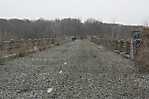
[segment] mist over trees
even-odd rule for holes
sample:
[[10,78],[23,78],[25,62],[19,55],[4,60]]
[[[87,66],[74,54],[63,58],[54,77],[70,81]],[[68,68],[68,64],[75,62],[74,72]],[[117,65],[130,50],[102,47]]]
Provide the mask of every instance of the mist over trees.
[[143,28],[140,26],[129,26],[117,24],[110,24],[104,23],[94,19],[89,19],[84,22],[81,22],[81,20],[72,18],[64,18],[66,19],[46,20],[42,19],[34,20],[30,20],[26,19],[22,20],[18,19],[0,19],[0,41],[3,41],[13,39],[17,40],[22,39],[27,39],[32,38],[30,39],[36,38],[40,38],[51,37],[55,36],[61,38],[61,37],[70,36],[86,37],[88,35],[95,35],[106,38],[119,39],[121,38],[126,39],[129,37],[131,31],[138,27]]

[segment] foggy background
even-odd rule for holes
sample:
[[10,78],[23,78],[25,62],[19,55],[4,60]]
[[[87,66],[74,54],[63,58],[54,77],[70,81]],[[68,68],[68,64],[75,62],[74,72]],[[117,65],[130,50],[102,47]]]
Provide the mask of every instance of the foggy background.
[[149,5],[148,7],[149,1],[147,0],[0,0],[0,9],[1,15],[0,13],[0,18],[10,18],[31,19],[35,20],[41,18],[47,19],[49,20],[57,18],[61,19],[62,18],[78,18],[84,21],[85,20],[89,18],[94,18],[98,20],[103,22],[114,23],[128,24],[131,25],[137,24],[142,25],[148,23],[149,15],[149,11],[148,13]]

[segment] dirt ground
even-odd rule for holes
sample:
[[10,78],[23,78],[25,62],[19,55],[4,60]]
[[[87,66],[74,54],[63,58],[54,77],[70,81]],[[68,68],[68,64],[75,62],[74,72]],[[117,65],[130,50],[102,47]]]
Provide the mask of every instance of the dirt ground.
[[137,73],[137,70],[133,62],[118,55],[117,54],[107,50],[101,46],[98,46],[92,43],[87,40],[77,40],[73,42],[67,43],[63,45],[51,48],[45,51],[41,52],[28,56],[16,59],[8,62],[4,65],[0,65],[0,99],[149,99],[149,74],[141,74]]

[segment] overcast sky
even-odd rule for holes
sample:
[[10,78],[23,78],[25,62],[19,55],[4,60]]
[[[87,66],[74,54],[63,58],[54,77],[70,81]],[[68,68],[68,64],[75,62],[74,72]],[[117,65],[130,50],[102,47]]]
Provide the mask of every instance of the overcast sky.
[[62,18],[66,17],[79,18],[83,20],[87,19],[88,18],[94,18],[104,22],[113,22],[125,24],[143,24],[149,20],[149,0],[0,0],[0,17],[3,18],[25,18],[34,19],[43,18],[47,19]]

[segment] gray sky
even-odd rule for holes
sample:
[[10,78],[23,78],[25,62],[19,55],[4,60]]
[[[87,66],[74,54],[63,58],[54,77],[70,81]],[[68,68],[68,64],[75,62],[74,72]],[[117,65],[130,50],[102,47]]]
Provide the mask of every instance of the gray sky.
[[104,22],[113,22],[125,24],[143,24],[149,20],[149,8],[148,3],[149,5],[149,0],[0,0],[0,17],[3,18],[25,18],[34,19],[43,18],[47,19],[62,18],[66,17],[79,18],[83,20],[87,19],[88,18],[94,18],[100,20]]

